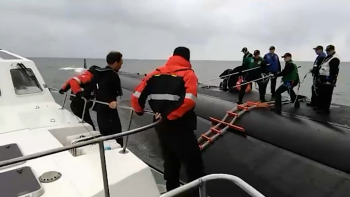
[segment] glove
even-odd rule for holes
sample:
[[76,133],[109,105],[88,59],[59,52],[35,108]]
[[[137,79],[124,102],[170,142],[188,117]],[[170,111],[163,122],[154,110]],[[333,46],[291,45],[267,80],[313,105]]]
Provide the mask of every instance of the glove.
[[65,94],[63,93],[67,92],[62,89],[60,89],[59,92],[61,94]]
[[138,116],[142,116],[144,114],[143,110],[142,112],[136,112],[135,110],[135,112]]
[[82,94],[82,92],[78,92],[75,94],[77,98],[84,98]]
[[284,83],[289,89],[291,87],[291,83],[288,81]]

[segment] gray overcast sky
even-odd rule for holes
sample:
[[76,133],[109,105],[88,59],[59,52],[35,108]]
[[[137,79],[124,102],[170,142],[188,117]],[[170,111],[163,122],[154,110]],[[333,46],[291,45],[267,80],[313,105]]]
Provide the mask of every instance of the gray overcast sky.
[[122,52],[125,58],[150,59],[166,59],[176,46],[183,45],[191,48],[191,59],[230,60],[240,60],[242,56],[241,49],[246,46],[251,52],[257,48],[263,53],[268,51],[269,46],[275,45],[277,54],[282,55],[286,52],[292,53],[295,60],[312,60],[316,57],[312,49],[317,45],[324,45],[333,44],[343,61],[350,60],[347,52],[350,48],[350,26],[347,22],[350,18],[350,1],[346,0],[243,0],[95,0],[0,0],[0,48],[6,49],[25,56],[54,57],[70,57],[103,58],[109,50],[118,50]]

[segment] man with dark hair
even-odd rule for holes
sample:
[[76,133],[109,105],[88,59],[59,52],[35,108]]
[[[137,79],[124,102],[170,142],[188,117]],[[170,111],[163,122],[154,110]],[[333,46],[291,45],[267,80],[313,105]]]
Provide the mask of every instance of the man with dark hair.
[[335,47],[333,45],[329,45],[328,47],[327,45],[326,51],[327,55],[323,61],[320,67],[318,75],[319,89],[318,88],[320,102],[316,112],[319,113],[329,114],[330,112],[330,107],[332,99],[333,91],[336,84],[339,71],[340,60],[335,51]]
[[245,47],[240,51],[243,52],[244,55],[243,56],[242,64],[243,68],[246,64],[249,64],[248,59],[254,56],[248,51],[247,47]]
[[307,103],[307,106],[314,107],[318,107],[319,105],[319,94],[317,89],[319,86],[319,82],[317,81],[318,75],[319,70],[322,63],[326,56],[326,55],[323,50],[323,48],[322,46],[318,46],[314,48],[312,49],[314,49],[317,56],[313,64],[313,67],[311,71],[313,78],[313,84],[311,88],[312,92],[311,100],[310,103]]
[[262,102],[266,102],[265,99],[266,89],[268,81],[269,78],[265,75],[266,73],[266,63],[263,58],[261,58],[259,49],[254,51],[254,56],[248,59],[242,69],[243,70],[253,69],[243,74],[243,79],[240,84],[245,84],[240,87],[239,98],[237,104],[242,104],[243,102],[243,98],[245,94],[247,91],[248,82],[255,80],[258,84],[259,88],[260,101]]
[[[101,69],[97,69],[92,79],[91,83],[84,91],[82,95],[83,97],[87,98],[94,89],[96,93],[96,100],[104,102],[109,103],[109,106],[99,103],[95,103],[94,109],[97,113],[97,120],[100,132],[103,135],[109,135],[116,134],[122,132],[122,128],[117,109],[117,97],[122,96],[122,92],[120,80],[118,73],[123,63],[122,54],[117,51],[111,51],[106,57],[107,66]],[[116,141],[123,147],[123,140],[124,139],[120,138]]]
[[[166,64],[147,75],[137,87],[135,92],[132,96],[132,106],[137,114],[142,115],[146,100],[147,100],[153,112],[161,116],[162,120],[155,128],[158,135],[159,140],[163,155],[164,163],[164,177],[166,181],[167,192],[180,186],[179,177],[181,162],[186,168],[188,181],[192,181],[204,175],[203,164],[201,154],[194,131],[197,125],[196,115],[194,109],[196,102],[198,80],[194,72],[191,68],[190,59],[190,52],[188,48],[184,47],[179,47],[174,50],[173,56],[169,58]],[[197,189],[192,196],[198,196]]]
[[[265,60],[267,64],[267,68],[266,70],[267,72],[272,74],[276,74],[281,71],[281,67],[278,55],[276,54],[275,53],[275,47],[273,46],[272,45],[269,49],[269,53],[265,54],[264,59]],[[270,97],[274,98],[275,97],[276,81],[277,78],[271,78],[271,92],[272,96]]]

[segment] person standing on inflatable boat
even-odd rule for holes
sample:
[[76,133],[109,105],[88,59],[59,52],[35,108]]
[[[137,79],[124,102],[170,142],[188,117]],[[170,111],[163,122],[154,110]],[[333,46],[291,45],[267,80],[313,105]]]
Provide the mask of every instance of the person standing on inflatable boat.
[[241,53],[242,51],[244,55],[243,56],[242,64],[243,68],[248,62],[248,59],[253,57],[253,56],[248,50],[245,46],[241,51]]
[[[255,69],[247,72],[243,78],[242,84],[249,82],[253,80],[257,80],[258,79],[266,76],[266,67],[266,63],[263,58],[260,57],[260,51],[255,49],[254,53],[254,57],[249,58],[245,63],[242,70],[245,70],[254,68],[259,67],[258,69]],[[265,102],[265,97],[267,84],[267,80],[262,79],[258,81],[257,82],[259,86],[259,90],[260,98],[261,102]],[[249,84],[244,84],[246,85],[242,85],[242,86],[239,93],[239,100],[236,104],[242,104],[244,95],[245,95],[247,86]]]
[[314,62],[313,67],[311,71],[313,78],[313,84],[311,88],[312,91],[311,102],[306,104],[308,105],[306,106],[314,107],[318,107],[320,102],[319,94],[317,89],[319,86],[320,85],[317,79],[318,79],[318,75],[320,68],[321,65],[326,56],[326,55],[323,50],[323,47],[321,46],[316,46],[318,47],[314,48],[315,52],[317,55],[317,56]]
[[328,114],[330,113],[330,106],[331,104],[334,87],[336,86],[337,79],[339,72],[340,59],[339,58],[335,51],[335,47],[332,45],[330,45],[326,47],[326,51],[327,55],[323,61],[320,67],[318,75],[318,80],[319,84],[318,88],[319,98],[319,107],[315,109],[317,113]]
[[282,93],[286,91],[290,94],[291,100],[293,103],[294,101],[294,105],[295,109],[300,107],[299,101],[298,103],[297,97],[293,89],[294,87],[298,85],[299,81],[298,69],[296,65],[292,60],[292,56],[290,53],[286,53],[282,58],[284,58],[285,64],[285,66],[282,72],[276,74],[275,77],[278,77],[282,76],[282,82],[283,84],[276,90],[275,101],[275,112],[280,114],[281,113],[282,105]]
[[[278,55],[276,54],[275,53],[275,47],[273,46],[272,45],[269,49],[270,52],[268,53],[264,56],[264,60],[266,61],[267,65],[267,72],[268,72],[275,75],[276,74],[279,72],[281,72],[281,67]],[[275,96],[276,82],[277,78],[271,78],[271,97],[274,98]]]

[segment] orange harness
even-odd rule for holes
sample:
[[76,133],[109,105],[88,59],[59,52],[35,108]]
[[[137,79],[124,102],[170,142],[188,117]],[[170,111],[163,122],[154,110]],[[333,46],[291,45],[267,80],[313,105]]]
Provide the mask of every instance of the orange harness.
[[[241,84],[243,80],[242,76],[241,78],[240,76],[236,84],[237,91],[238,89],[240,92],[241,88],[240,84]],[[251,83],[249,83],[246,88],[245,92],[247,93],[251,92]]]

